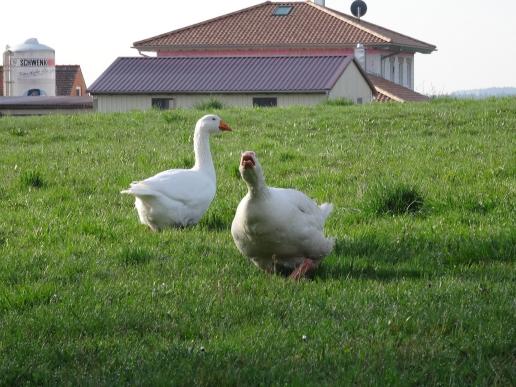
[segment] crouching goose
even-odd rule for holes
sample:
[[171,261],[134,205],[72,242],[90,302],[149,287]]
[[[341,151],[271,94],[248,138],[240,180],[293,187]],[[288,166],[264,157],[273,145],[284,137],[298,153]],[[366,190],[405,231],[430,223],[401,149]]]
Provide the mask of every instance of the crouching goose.
[[153,231],[158,231],[166,227],[184,227],[198,223],[214,198],[216,190],[216,176],[209,145],[209,135],[224,131],[231,131],[230,127],[216,115],[206,115],[197,121],[194,134],[194,142],[195,164],[192,169],[172,169],[165,171],[141,181],[131,183],[130,188],[120,192],[135,196],[135,205],[141,223],[148,225]]
[[333,208],[332,204],[325,203],[319,206],[302,192],[292,189],[273,188],[266,185],[262,169],[254,152],[248,151],[242,154],[239,168],[240,173],[248,188],[248,192],[238,205],[231,229],[232,236],[237,247],[242,254],[246,256],[262,269],[269,272],[290,273],[291,278],[299,280],[316,268],[323,258],[330,253],[334,245],[334,238],[324,237],[323,228],[326,220]]

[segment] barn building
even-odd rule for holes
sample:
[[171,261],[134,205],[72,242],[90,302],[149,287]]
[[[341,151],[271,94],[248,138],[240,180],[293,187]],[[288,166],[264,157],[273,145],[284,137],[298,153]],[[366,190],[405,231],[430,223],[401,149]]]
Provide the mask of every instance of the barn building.
[[190,107],[212,96],[231,106],[314,104],[333,98],[347,98],[356,103],[366,103],[372,100],[417,101],[427,98],[414,91],[414,54],[419,53],[429,54],[435,50],[435,46],[326,7],[323,0],[278,3],[269,1],[193,25],[133,43],[141,55],[155,55],[157,58],[119,58],[89,87],[98,111],[122,111],[160,106],[165,108]]
[[95,109],[102,112],[155,108],[167,109],[174,108],[190,108],[213,97],[227,106],[270,106],[311,105],[323,102],[329,98],[345,98],[361,103],[371,101],[375,93],[374,87],[360,66],[352,56],[306,56],[202,57],[118,58],[98,80],[89,89],[94,98]]

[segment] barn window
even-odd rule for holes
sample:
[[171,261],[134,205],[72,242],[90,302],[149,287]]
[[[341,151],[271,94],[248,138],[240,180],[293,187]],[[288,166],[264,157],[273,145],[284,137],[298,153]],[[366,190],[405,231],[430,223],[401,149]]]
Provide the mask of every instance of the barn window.
[[152,108],[154,108],[160,110],[167,110],[173,108],[173,99],[163,98],[152,98]]
[[77,96],[82,96],[82,88],[79,86],[77,86],[75,90],[76,97]]
[[253,106],[258,107],[276,107],[277,105],[277,98],[275,97],[257,97],[253,98]]
[[288,6],[280,5],[276,7],[273,14],[276,16],[285,16],[289,15],[293,7],[292,6]]

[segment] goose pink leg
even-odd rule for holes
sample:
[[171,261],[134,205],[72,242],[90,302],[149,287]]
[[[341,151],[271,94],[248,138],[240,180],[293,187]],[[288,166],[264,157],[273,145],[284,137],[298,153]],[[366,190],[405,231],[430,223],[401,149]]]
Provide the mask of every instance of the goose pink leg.
[[314,270],[317,266],[313,260],[306,258],[305,258],[302,264],[297,267],[290,275],[290,278],[293,280],[298,281],[305,277],[309,273]]

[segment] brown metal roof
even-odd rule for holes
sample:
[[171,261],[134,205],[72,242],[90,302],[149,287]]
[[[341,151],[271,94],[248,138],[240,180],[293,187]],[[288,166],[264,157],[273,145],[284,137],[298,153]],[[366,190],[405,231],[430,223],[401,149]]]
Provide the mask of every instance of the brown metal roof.
[[[334,48],[355,47],[358,42],[368,47],[395,47],[413,51],[429,53],[435,50],[435,46],[375,25],[334,10],[316,5],[310,1],[300,2],[283,2],[279,3],[267,1],[266,2],[190,26],[150,38],[135,42],[134,47],[143,51],[157,51],[225,49],[288,48],[310,48],[315,47]],[[276,16],[273,11],[280,5],[292,6],[292,10],[287,16]]]
[[67,96],[21,96],[19,97],[0,97],[0,108],[33,109],[39,108],[44,109],[91,109],[93,106],[93,101],[92,97],[86,96],[79,97]]
[[[265,93],[269,92],[290,93],[302,92],[311,93],[325,92],[332,89],[340,76],[350,63],[356,63],[351,56],[273,56],[271,57],[161,57],[157,58],[141,57],[132,57],[118,58],[87,90],[92,94],[128,94],[151,93]],[[374,87],[363,73],[361,72],[375,94]]]
[[382,102],[390,101],[405,102],[428,101],[429,97],[402,86],[393,82],[387,80],[381,77],[370,74],[367,75],[375,87],[378,93],[375,100]]

